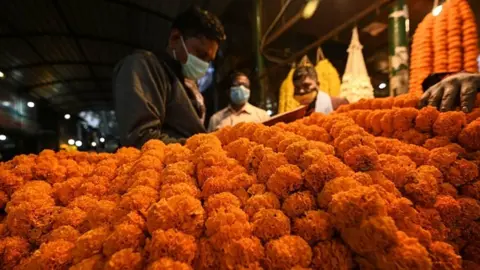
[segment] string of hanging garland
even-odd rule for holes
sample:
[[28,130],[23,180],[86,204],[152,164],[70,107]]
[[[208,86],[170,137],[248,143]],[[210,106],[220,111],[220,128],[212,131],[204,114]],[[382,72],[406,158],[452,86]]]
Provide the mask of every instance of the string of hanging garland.
[[424,19],[419,25],[413,37],[412,51],[411,54],[410,87],[409,92],[417,94],[422,92],[422,83],[427,77],[433,73],[441,73],[446,72],[453,73],[463,71],[471,72],[473,73],[478,72],[478,64],[477,60],[479,53],[477,27],[474,14],[467,0],[449,0],[440,6],[437,0],[434,4],[433,12],[426,15]]

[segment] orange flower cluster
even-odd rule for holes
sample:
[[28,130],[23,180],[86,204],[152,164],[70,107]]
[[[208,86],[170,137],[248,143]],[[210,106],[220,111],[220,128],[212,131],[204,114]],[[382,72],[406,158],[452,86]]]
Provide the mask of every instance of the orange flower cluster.
[[408,93],[410,94],[400,95],[395,97],[391,97],[370,99],[362,99],[355,103],[348,104],[340,106],[335,112],[340,113],[348,112],[354,110],[378,110],[382,109],[403,108],[414,108],[418,106],[420,99],[419,95]]
[[[272,127],[251,123],[224,128],[213,134],[201,134],[188,139],[185,145],[165,145],[156,139],[148,142],[140,149],[124,148],[113,154],[44,151],[38,155],[20,155],[0,166],[0,269],[356,269],[462,269],[478,269],[480,265],[480,202],[480,140],[480,119],[467,123],[465,116],[456,112],[442,114],[431,108],[418,111],[412,107],[392,110],[361,110],[327,116],[316,114],[289,124],[280,123]],[[394,134],[398,131],[404,132],[402,140],[374,136],[380,134]],[[420,144],[415,140],[422,134],[436,135]]]
[[422,83],[433,71],[433,49],[432,38],[434,23],[434,17],[430,12],[418,26],[413,36],[410,67],[409,90],[410,93],[422,93]]
[[453,0],[454,3],[458,1],[459,12],[463,24],[462,24],[461,28],[463,35],[462,37],[463,55],[464,70],[468,72],[478,72],[478,64],[477,59],[479,54],[478,41],[478,35],[475,17],[473,10],[470,7],[467,0]]
[[447,10],[446,9],[447,23],[447,36],[448,58],[448,72],[457,72],[462,69],[463,65],[463,60],[462,53],[463,49],[462,42],[462,19],[460,15],[460,8],[457,0],[451,0]]
[[433,73],[443,73],[448,71],[448,59],[449,61],[448,47],[447,43],[449,34],[447,30],[449,26],[448,23],[449,22],[448,15],[449,14],[448,10],[451,2],[448,1],[443,4],[442,12],[434,18],[434,24],[432,37],[433,47]]
[[449,143],[457,143],[466,149],[475,151],[480,150],[480,144],[478,144],[478,138],[480,138],[479,119],[480,109],[476,109],[471,113],[467,114],[457,111],[441,113],[432,107],[426,107],[420,110],[413,108],[399,108],[388,110],[354,110],[344,113],[352,118],[357,124],[373,135],[397,139],[407,143],[426,147],[433,140],[440,140]]
[[478,33],[474,14],[469,5],[467,0],[450,0],[443,4],[442,12],[437,16],[433,16],[430,12],[419,25],[414,35],[413,40],[411,58],[410,85],[410,93],[417,93],[422,92],[421,84],[432,72],[436,73],[449,72],[458,72],[463,70],[474,73],[478,72],[478,67],[477,58],[479,54],[478,41]]
[[[350,112],[356,110],[384,110],[388,109],[409,108],[417,108],[420,100],[420,96],[416,94],[410,93],[408,94],[402,95],[394,97],[381,98],[369,99],[363,99],[355,103],[345,105],[341,105],[336,111],[336,113],[343,113]],[[476,94],[476,98],[473,111],[467,114],[468,123],[480,116],[480,93]],[[457,108],[457,112],[461,109]]]

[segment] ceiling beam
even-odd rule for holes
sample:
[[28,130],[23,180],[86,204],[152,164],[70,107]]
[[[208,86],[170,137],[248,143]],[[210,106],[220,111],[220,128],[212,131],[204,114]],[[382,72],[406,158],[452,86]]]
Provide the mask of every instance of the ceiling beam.
[[74,61],[66,60],[64,61],[45,61],[37,63],[32,63],[28,64],[11,66],[3,68],[2,69],[3,72],[8,72],[13,70],[24,69],[34,68],[47,66],[72,65],[87,65],[89,64],[93,66],[107,67],[111,67],[113,70],[113,67],[117,64],[115,63],[91,62],[81,61]]
[[15,33],[8,33],[0,34],[0,39],[5,38],[21,38],[19,39],[27,38],[50,37],[60,37],[73,38],[71,39],[78,38],[76,39],[95,41],[110,43],[124,46],[132,48],[141,48],[140,44],[133,43],[128,41],[99,36],[86,34],[76,34],[74,37],[71,33],[53,32],[20,32],[16,31]]
[[[21,38],[22,41],[26,43],[27,46],[31,49],[33,53],[35,53],[42,62],[47,62],[47,60],[45,58],[32,43],[31,41],[30,41],[26,38]],[[5,25],[13,31],[18,33],[18,29],[8,20],[3,17],[0,16],[0,21],[3,21]],[[57,78],[61,78],[60,73],[52,65],[52,70],[54,71]],[[54,108],[52,109],[56,110],[58,109]]]
[[64,104],[81,103],[95,103],[102,102],[109,103],[113,101],[113,99],[109,97],[95,97],[89,96],[81,99],[77,99],[61,100],[55,102],[51,102],[51,104],[60,105]]
[[[70,23],[61,5],[58,0],[53,0],[53,4],[63,23],[68,31],[72,36],[80,54],[87,63],[87,66],[92,78],[97,81],[97,77],[94,71],[84,48],[80,43],[79,38],[78,38],[76,33],[70,25]],[[98,83],[94,83],[97,85],[98,87]]]
[[101,96],[113,96],[113,93],[112,89],[89,89],[87,90],[67,91],[62,92],[62,93],[51,95],[48,99],[50,100],[68,97],[75,97],[92,96],[95,94]]
[[328,40],[332,39],[340,34],[347,29],[351,28],[357,22],[369,15],[370,13],[375,12],[379,9],[387,7],[392,4],[394,0],[377,0],[367,8],[359,12],[354,16],[350,18],[342,24],[336,27],[326,34],[317,38],[316,40],[299,51],[294,53],[287,58],[280,61],[266,70],[261,74],[258,75],[259,79],[274,73],[281,67],[284,66],[289,65],[312,50],[316,49]]
[[79,78],[60,80],[51,81],[32,85],[28,85],[23,88],[26,90],[32,90],[38,88],[42,88],[47,86],[51,86],[57,84],[65,84],[67,85],[71,83],[84,82],[96,82],[107,81],[111,81],[111,78],[109,77],[92,79],[91,77],[87,78]]
[[346,29],[347,29],[366,16],[370,13],[375,11],[387,4],[389,4],[394,0],[378,0],[369,7],[359,12],[341,25],[338,26],[328,33],[307,46],[301,51],[296,53],[286,60],[285,63],[290,63],[301,57],[309,52],[310,50],[315,49],[328,39],[330,39],[339,34]]
[[104,97],[99,98],[97,97],[93,97],[95,98],[89,97],[91,98],[75,99],[65,100],[53,102],[51,100],[50,104],[52,104],[56,107],[60,107],[65,108],[69,110],[75,110],[74,108],[78,107],[83,108],[90,105],[99,104],[109,105],[109,106],[113,107],[113,100],[112,98]]
[[127,2],[119,0],[105,0],[108,2],[123,6],[131,9],[135,9],[143,12],[157,17],[167,21],[171,22],[175,19],[164,13],[157,12],[155,11],[135,3],[131,2]]
[[82,100],[75,100],[64,102],[60,102],[55,104],[55,106],[64,107],[71,109],[78,107],[85,107],[91,105],[100,104],[109,105],[113,107],[113,103],[108,99],[98,99],[94,101],[89,100],[85,102],[82,102]]
[[112,103],[113,105],[113,98],[107,97],[93,97],[87,96],[89,97],[70,99],[65,100],[61,100],[51,101],[50,99],[50,104],[52,104],[55,106],[61,106],[65,104],[87,103],[103,102],[108,103]]
[[98,101],[100,102],[79,103],[71,103],[59,104],[58,106],[63,108],[66,112],[67,111],[71,113],[74,113],[87,110],[112,110],[114,107],[112,103],[107,101],[108,102]]

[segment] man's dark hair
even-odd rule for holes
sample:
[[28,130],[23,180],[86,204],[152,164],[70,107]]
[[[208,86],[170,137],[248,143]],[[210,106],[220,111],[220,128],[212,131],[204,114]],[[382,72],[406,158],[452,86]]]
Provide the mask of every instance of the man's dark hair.
[[317,73],[314,67],[312,66],[302,66],[297,68],[296,68],[293,74],[292,78],[293,82],[301,81],[302,80],[307,77],[312,79],[316,81],[318,81],[318,78]]
[[243,76],[249,79],[249,77],[244,73],[239,71],[235,71],[235,72],[231,74],[231,80],[232,84],[234,82],[236,78]]
[[185,37],[196,37],[203,36],[208,39],[216,41],[220,43],[226,39],[226,37],[223,26],[219,19],[213,14],[196,6],[192,6],[182,13],[177,16],[173,23],[172,28],[178,29]]

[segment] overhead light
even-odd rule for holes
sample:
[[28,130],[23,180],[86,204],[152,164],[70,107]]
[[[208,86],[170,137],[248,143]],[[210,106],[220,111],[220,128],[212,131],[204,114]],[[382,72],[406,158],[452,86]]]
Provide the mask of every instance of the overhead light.
[[95,142],[91,142],[91,146],[94,147],[96,147],[97,143]]
[[268,110],[266,111],[268,116],[270,116],[274,113],[273,112],[272,110]]
[[27,101],[27,106],[30,108],[34,108],[35,107],[35,103],[30,101],[28,103]]
[[105,141],[105,138],[102,137],[98,140],[102,143],[106,142]]
[[75,144],[75,140],[73,139],[69,139],[68,142],[69,145],[74,145]]
[[6,107],[10,107],[11,103],[8,101],[3,101],[2,104],[2,106]]
[[387,87],[386,83],[382,83],[379,85],[379,89],[385,89]]
[[310,19],[313,15],[317,9],[320,0],[308,0],[308,1],[303,10],[302,17],[305,19]]
[[434,16],[437,16],[441,13],[443,9],[443,5],[438,5],[440,6],[435,7],[432,12],[433,17]]
[[66,114],[65,113],[64,118],[68,120],[69,118],[70,120],[71,116],[70,114]]
[[82,145],[82,141],[78,140],[75,142],[75,144],[77,147],[81,147]]
[[0,78],[4,78],[5,76],[5,74],[4,73],[0,71]]
[[7,139],[6,135],[2,134],[0,134],[0,141],[5,141]]

